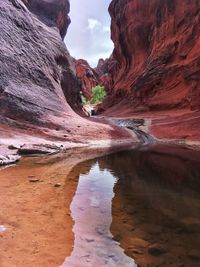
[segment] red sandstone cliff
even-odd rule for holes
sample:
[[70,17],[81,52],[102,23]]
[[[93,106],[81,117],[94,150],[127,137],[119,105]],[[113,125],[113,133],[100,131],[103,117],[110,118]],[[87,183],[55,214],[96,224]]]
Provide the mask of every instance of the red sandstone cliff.
[[111,56],[110,58],[103,60],[105,59],[99,59],[99,61],[96,68],[93,69],[88,63],[87,61],[82,59],[76,60],[74,60],[75,67],[76,71],[76,74],[79,79],[81,83],[81,89],[83,93],[83,94],[87,99],[91,99],[92,88],[99,84],[104,86],[108,89],[111,85],[111,81],[110,83],[111,76],[110,75],[112,67],[116,62]]
[[75,64],[76,72],[77,77],[80,79],[81,85],[81,91],[82,91],[84,96],[88,99],[91,99],[92,95],[91,96],[92,90],[92,88],[98,85],[98,76],[96,72],[93,68],[91,68],[87,61],[82,59],[78,59],[80,60],[74,60]]
[[1,2],[0,11],[0,122],[0,150],[2,144],[36,142],[43,142],[43,138],[47,138],[53,140],[82,142],[86,142],[97,139],[110,139],[122,137],[126,138],[127,134],[123,133],[114,127],[103,124],[99,124],[79,117],[72,109],[76,110],[80,110],[81,105],[80,96],[80,86],[75,73],[71,58],[62,40],[69,24],[68,12],[69,12],[69,0],[22,0],[5,0]]
[[[58,1],[52,0],[22,0],[24,3],[32,13],[36,14],[39,19],[43,22],[49,26],[51,26],[56,25],[60,31],[62,38],[66,35],[67,29],[70,23],[71,22],[69,17],[68,14],[70,10],[70,6],[69,1],[63,0],[56,0]],[[13,0],[13,2],[19,2],[14,0]]]
[[[113,85],[113,78],[115,77],[112,77],[113,71],[113,69],[117,63],[116,59],[115,59],[112,54],[110,57],[104,60],[105,59],[99,59],[99,61],[95,70],[98,76],[98,83],[103,86],[104,86],[107,91],[109,92]],[[108,94],[107,100],[109,100],[109,96]],[[111,99],[110,100],[111,102]]]
[[156,121],[163,126],[154,128],[154,133],[161,137],[170,137],[174,138],[178,137],[200,139],[198,117],[199,119],[200,97],[200,82],[199,78],[200,72],[200,1],[188,0],[151,0],[129,0],[125,1],[121,0],[113,0],[110,5],[109,10],[112,19],[112,23],[111,27],[112,37],[115,47],[113,52],[113,56],[116,61],[110,70],[109,81],[106,85],[110,95],[105,103],[105,107],[111,106],[119,104],[110,110],[110,113],[121,115],[133,112],[155,112],[163,112],[165,119],[167,113],[172,116],[177,115],[178,119],[172,120],[167,126],[163,124],[167,121]]

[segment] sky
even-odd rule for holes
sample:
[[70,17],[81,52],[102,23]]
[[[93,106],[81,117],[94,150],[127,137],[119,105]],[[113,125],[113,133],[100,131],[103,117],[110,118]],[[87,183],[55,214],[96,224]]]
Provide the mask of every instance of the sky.
[[65,38],[65,42],[69,51],[71,55],[77,59],[83,58],[87,60],[92,67],[96,66],[99,58],[105,58],[109,57],[113,49],[113,44],[110,38],[110,18],[109,14],[107,10],[111,0],[70,0],[70,13],[71,23],[68,29],[67,34]]

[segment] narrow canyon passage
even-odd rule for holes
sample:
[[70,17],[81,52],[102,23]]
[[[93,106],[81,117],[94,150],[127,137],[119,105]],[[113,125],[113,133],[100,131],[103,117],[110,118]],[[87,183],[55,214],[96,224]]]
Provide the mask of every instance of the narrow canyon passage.
[[200,267],[200,77],[200,0],[16,0],[2,0],[0,6],[0,267]]

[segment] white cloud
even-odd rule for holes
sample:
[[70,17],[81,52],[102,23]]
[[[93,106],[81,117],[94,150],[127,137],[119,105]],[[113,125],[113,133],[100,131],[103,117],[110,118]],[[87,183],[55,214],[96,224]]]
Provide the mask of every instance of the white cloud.
[[101,22],[95,19],[91,18],[88,19],[88,24],[87,28],[91,30],[99,29],[101,26],[102,25]]
[[110,27],[108,26],[103,26],[103,32],[110,32]]
[[110,38],[110,18],[109,14],[107,10],[111,0],[85,0],[83,6],[83,0],[71,0],[70,3],[71,8],[70,9],[71,24],[70,24],[65,40],[65,42],[72,56],[78,59],[82,58],[87,60],[93,67],[97,64],[99,58],[107,58],[112,52],[113,48],[113,44]]

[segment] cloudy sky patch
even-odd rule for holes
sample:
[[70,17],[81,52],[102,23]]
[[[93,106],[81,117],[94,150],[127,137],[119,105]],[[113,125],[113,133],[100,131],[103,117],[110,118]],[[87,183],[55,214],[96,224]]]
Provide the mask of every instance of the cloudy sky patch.
[[67,36],[66,34],[65,42],[71,55],[77,59],[82,58],[86,59],[91,65],[91,66],[95,67],[97,63],[99,58],[107,58],[112,52],[113,48],[113,44],[110,38],[110,17],[107,10],[111,0],[70,0],[70,13],[71,23],[68,29]]
[[101,30],[102,25],[101,22],[95,19],[89,18],[88,21],[88,27],[87,28],[91,30]]

